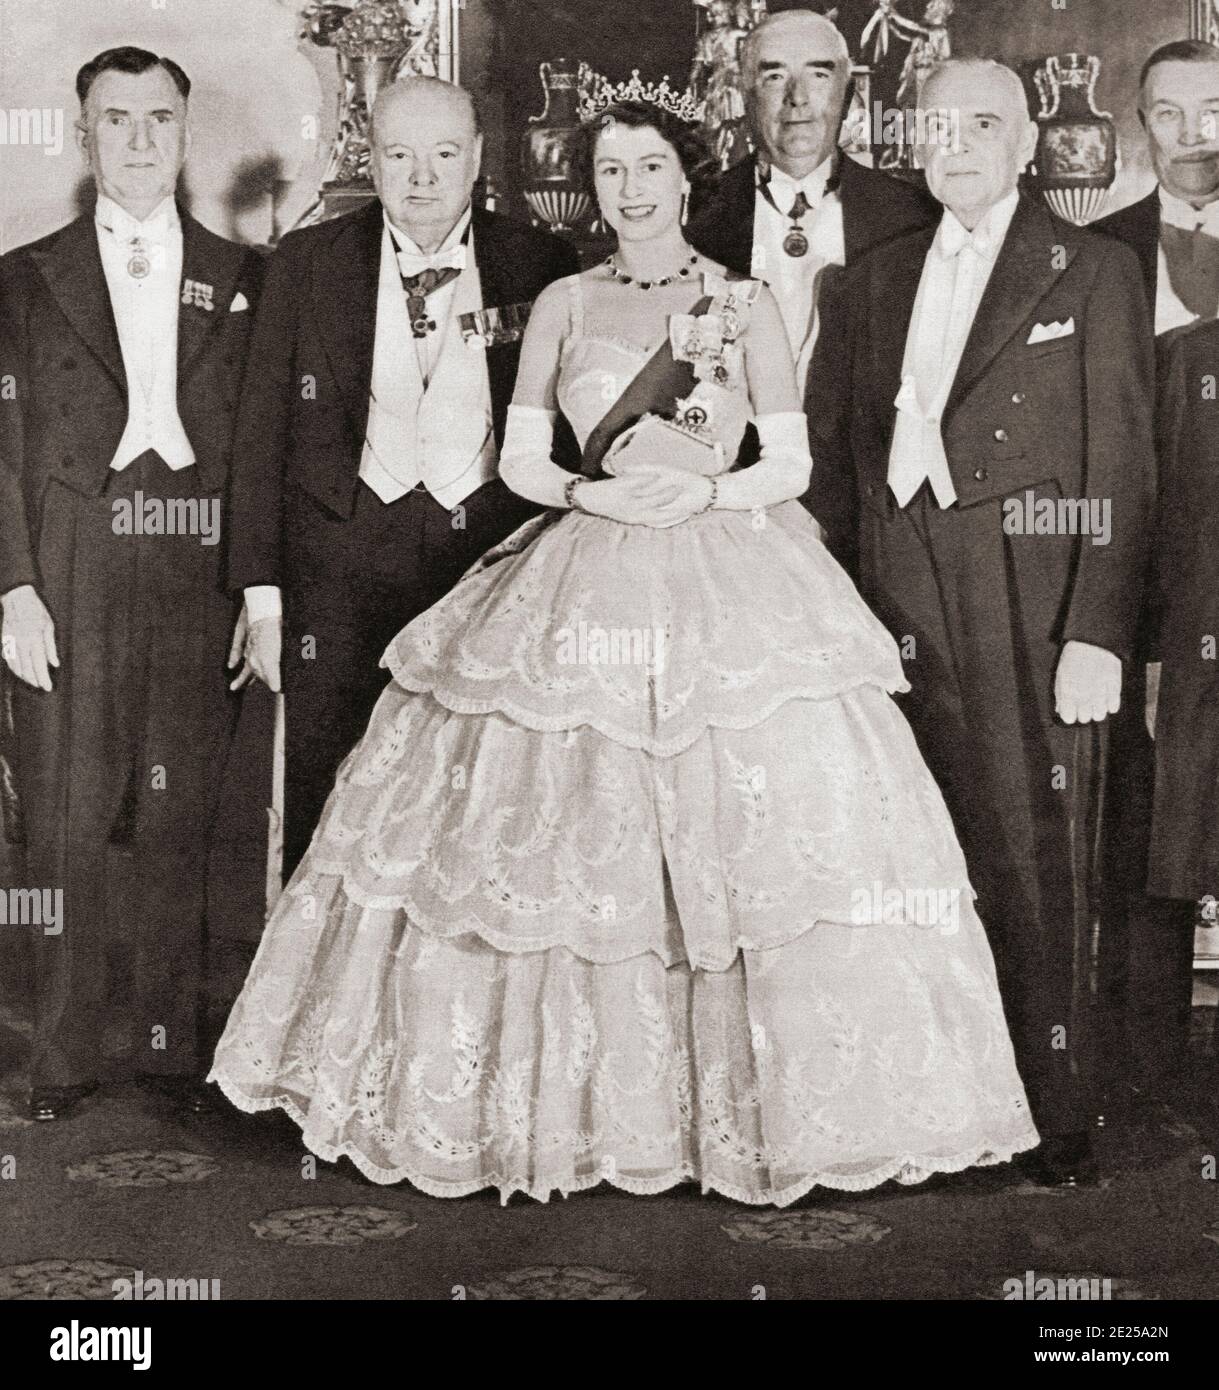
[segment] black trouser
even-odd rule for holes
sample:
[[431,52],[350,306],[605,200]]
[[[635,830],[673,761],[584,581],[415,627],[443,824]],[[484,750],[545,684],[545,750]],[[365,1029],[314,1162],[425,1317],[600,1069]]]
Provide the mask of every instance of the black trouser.
[[867,510],[861,530],[861,589],[903,648],[903,665],[912,690],[898,699],[950,811],[978,897],[977,908],[990,942],[1015,1055],[1037,1126],[1044,1137],[1088,1129],[1095,1109],[1092,1089],[1094,1008],[1091,996],[1090,945],[1095,912],[1095,844],[1107,732],[1104,726],[1064,727],[1054,715],[1053,680],[1060,647],[1052,632],[1061,597],[1055,591],[1053,539],[1009,537],[1003,531],[1000,499],[941,511],[925,484],[906,509]]
[[1192,1006],[1194,928],[1197,908],[1193,902],[1151,897],[1138,891],[1127,894],[1107,893],[1102,926],[1102,991],[1107,1019],[1106,1033],[1116,1077],[1124,1077],[1159,1099],[1184,1075],[1188,1059]]
[[108,1028],[122,1012],[133,1043],[132,1070],[180,1075],[195,1074],[202,1064],[199,1030],[204,989],[206,876],[212,826],[237,708],[225,667],[234,607],[218,585],[221,544],[203,545],[200,534],[125,534],[116,524],[116,502],[142,514],[138,499],[211,501],[194,466],[174,473],[151,451],[109,477],[103,495],[90,499],[52,482],[45,498],[38,549],[43,598],[53,618],[60,664],[50,693],[13,682],[17,780],[25,831],[26,881],[30,887],[63,891],[62,931],[48,935],[44,925],[32,927],[36,1001],[31,1075],[34,1086],[72,1085],[96,1080]]

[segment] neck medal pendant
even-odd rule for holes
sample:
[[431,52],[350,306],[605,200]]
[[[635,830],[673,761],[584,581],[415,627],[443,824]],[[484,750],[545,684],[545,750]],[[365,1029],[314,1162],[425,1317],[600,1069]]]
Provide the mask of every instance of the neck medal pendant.
[[782,245],[785,253],[796,258],[802,257],[809,251],[809,241],[803,230],[798,226],[794,226],[787,232]]
[[133,241],[131,254],[127,264],[127,271],[133,278],[143,279],[150,273],[151,264],[145,243],[141,238],[137,238]]

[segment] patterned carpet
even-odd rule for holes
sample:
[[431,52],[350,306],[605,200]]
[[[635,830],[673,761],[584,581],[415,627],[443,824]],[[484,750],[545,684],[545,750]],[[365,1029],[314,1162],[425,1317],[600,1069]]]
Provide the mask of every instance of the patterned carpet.
[[1108,1124],[1099,1137],[1108,1177],[1098,1189],[1064,1192],[1033,1188],[1009,1167],[972,1172],[910,1189],[890,1185],[869,1194],[816,1194],[789,1210],[750,1209],[687,1187],[646,1199],[602,1188],[542,1206],[518,1196],[504,1208],[491,1193],[448,1202],[366,1182],[349,1164],[324,1165],[302,1151],[293,1125],[280,1115],[245,1117],[230,1109],[189,1121],[129,1085],[104,1090],[67,1123],[38,1127],[23,1118],[21,1060],[29,1024],[12,1008],[0,1012],[0,1299],[113,1298],[116,1279],[198,1280],[197,1290],[224,1299],[998,1299],[1006,1280],[1026,1275],[1110,1278],[1113,1298],[1219,1299],[1219,1109],[1210,1036],[1214,1009],[1197,1009],[1193,1066],[1169,1105],[1132,1127]]

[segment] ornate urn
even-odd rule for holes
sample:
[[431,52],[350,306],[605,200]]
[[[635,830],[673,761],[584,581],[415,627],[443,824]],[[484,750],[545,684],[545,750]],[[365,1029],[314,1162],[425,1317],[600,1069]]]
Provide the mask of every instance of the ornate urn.
[[380,89],[404,72],[432,75],[437,74],[437,6],[434,0],[360,0],[353,5],[322,2],[303,14],[312,43],[334,49],[338,53],[341,78],[337,135],[320,194],[326,215],[347,211],[374,195],[368,172],[368,118]]
[[1044,197],[1056,214],[1077,225],[1083,225],[1097,216],[1117,173],[1117,131],[1110,113],[1097,111],[1093,98],[1101,64],[1098,57],[1076,53],[1048,57],[1034,78],[1042,102],[1037,118],[1040,130],[1034,168]]
[[532,117],[522,138],[521,155],[524,195],[536,220],[547,224],[558,233],[571,232],[590,209],[591,199],[581,180],[575,161],[575,150],[581,123],[580,96],[592,73],[587,64],[564,59],[539,64],[539,70],[545,93],[545,106],[540,115]]

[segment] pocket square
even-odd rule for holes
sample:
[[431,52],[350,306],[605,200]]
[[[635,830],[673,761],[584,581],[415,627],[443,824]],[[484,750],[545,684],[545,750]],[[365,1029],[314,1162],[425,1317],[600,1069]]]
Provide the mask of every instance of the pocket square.
[[230,308],[230,312],[241,312],[249,309],[249,302],[243,293],[238,292],[231,304]]
[[1062,338],[1073,334],[1075,330],[1074,318],[1072,317],[1064,322],[1055,322],[1035,325],[1026,341],[1026,345],[1033,345]]

